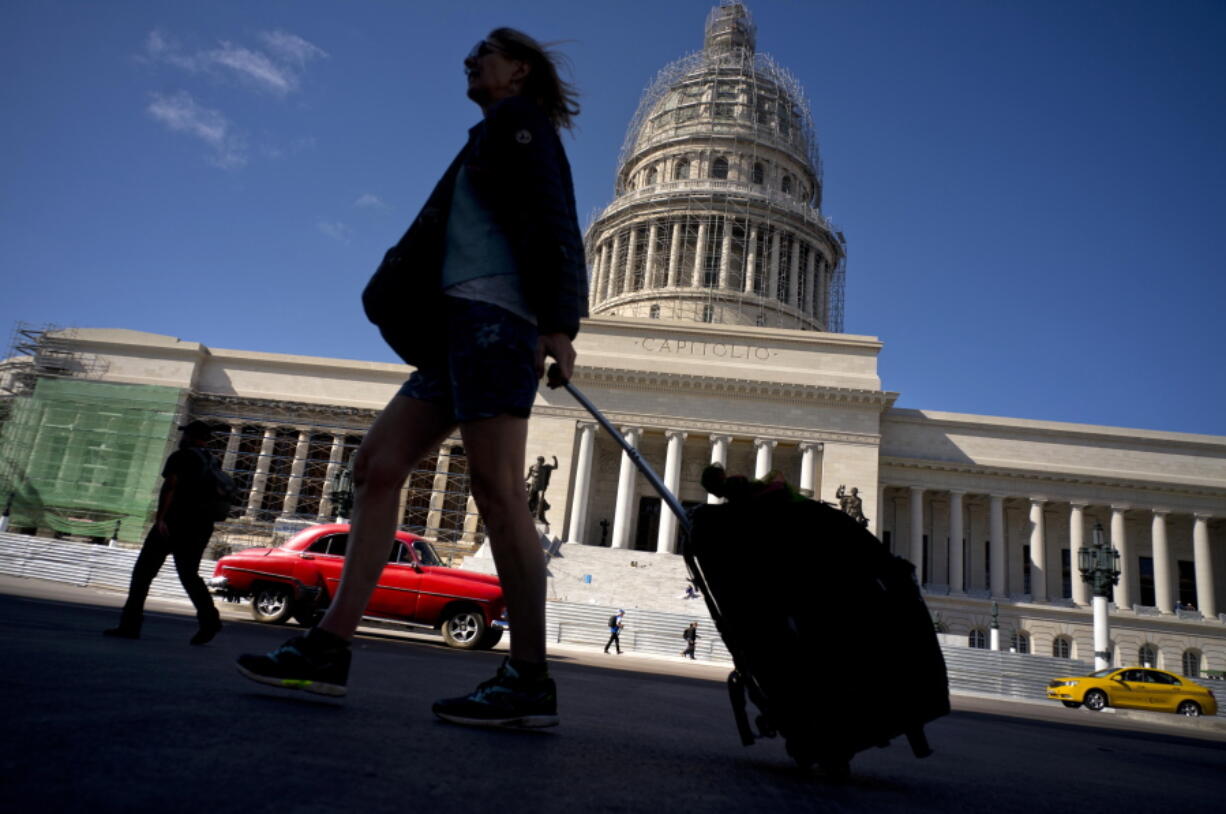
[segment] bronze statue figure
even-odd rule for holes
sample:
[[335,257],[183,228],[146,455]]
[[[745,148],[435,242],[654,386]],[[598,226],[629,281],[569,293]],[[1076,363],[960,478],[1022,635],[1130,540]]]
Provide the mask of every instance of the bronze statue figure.
[[844,485],[839,485],[836,494],[841,510],[857,521],[862,526],[867,527],[869,520],[862,512],[862,500],[858,494],[858,488],[852,487],[848,494]]
[[538,456],[535,463],[530,467],[526,477],[525,484],[528,495],[529,511],[536,520],[544,523],[548,522],[545,515],[550,506],[545,499],[544,494],[549,484],[552,472],[559,466],[556,456],[551,456],[553,460],[552,465],[546,464],[544,456]]

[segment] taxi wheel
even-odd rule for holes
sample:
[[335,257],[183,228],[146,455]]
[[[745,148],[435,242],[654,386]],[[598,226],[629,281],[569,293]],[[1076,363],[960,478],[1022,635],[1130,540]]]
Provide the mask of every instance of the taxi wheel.
[[1108,700],[1106,694],[1100,690],[1092,690],[1087,692],[1084,698],[1084,703],[1087,708],[1093,711],[1101,711],[1107,704]]
[[442,634],[447,645],[461,649],[475,649],[480,646],[486,631],[485,619],[479,610],[468,608],[463,608],[452,612],[442,624]]
[[1196,702],[1189,700],[1185,700],[1178,705],[1177,712],[1182,715],[1190,717],[1199,717],[1201,714],[1201,708]]
[[277,585],[260,585],[253,593],[251,608],[253,618],[257,621],[270,624],[282,624],[290,618],[292,607],[292,603],[289,591],[285,586]]
[[1070,701],[1062,701],[1063,705],[1068,708],[1079,708],[1081,705],[1081,703]]

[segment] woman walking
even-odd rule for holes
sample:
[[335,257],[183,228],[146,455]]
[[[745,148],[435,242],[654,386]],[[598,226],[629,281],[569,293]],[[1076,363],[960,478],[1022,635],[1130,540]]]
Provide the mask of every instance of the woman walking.
[[482,516],[504,592],[511,631],[510,655],[495,675],[470,694],[435,702],[433,711],[444,720],[471,725],[539,727],[557,725],[555,686],[547,671],[544,622],[545,570],[537,532],[526,502],[522,480],[528,418],[548,356],[557,362],[556,388],[571,377],[576,356],[571,343],[587,310],[587,277],[570,170],[557,130],[570,127],[578,111],[574,89],[557,76],[558,56],[515,29],[496,28],[464,58],[468,97],[482,108],[483,116],[404,237],[390,250],[362,296],[367,314],[393,349],[416,370],[375,421],[357,453],[355,469],[356,504],[341,585],[320,625],[268,654],[240,656],[238,671],[255,681],[330,695],[345,694],[350,660],[350,642],[382,570],[397,521],[398,496],[406,476],[420,460],[434,451],[458,426],[469,463],[472,492]]

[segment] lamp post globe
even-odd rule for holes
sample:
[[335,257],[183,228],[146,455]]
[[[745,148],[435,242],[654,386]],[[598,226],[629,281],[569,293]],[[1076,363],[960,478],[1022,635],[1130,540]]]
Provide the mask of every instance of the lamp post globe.
[[1110,667],[1108,601],[1114,585],[1118,584],[1120,573],[1120,556],[1117,549],[1105,543],[1102,524],[1096,523],[1092,533],[1092,545],[1081,547],[1078,552],[1078,565],[1083,581],[1092,587],[1095,671]]

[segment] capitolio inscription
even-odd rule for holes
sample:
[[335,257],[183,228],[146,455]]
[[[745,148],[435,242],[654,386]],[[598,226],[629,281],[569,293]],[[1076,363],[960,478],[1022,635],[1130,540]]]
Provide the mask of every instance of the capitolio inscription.
[[768,360],[778,355],[777,351],[765,347],[733,343],[661,339],[653,337],[640,338],[637,343],[646,352],[686,356],[711,357],[719,358]]

